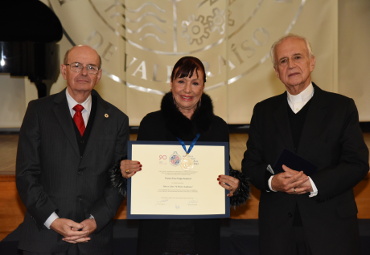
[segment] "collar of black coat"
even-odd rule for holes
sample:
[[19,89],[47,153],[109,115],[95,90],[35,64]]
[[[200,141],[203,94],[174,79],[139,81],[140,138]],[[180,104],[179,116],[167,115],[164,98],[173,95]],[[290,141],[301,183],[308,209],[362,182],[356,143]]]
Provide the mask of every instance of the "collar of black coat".
[[172,92],[168,92],[163,98],[161,104],[161,110],[164,116],[166,124],[171,133],[180,138],[184,140],[188,140],[194,138],[197,133],[202,134],[208,130],[212,122],[214,117],[212,100],[207,94],[203,93],[201,100],[191,119],[189,119],[180,112],[174,101],[173,97]]

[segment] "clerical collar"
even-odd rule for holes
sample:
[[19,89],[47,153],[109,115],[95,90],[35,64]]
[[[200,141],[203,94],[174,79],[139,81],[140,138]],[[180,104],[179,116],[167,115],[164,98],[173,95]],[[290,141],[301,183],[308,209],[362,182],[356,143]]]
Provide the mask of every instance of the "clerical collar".
[[288,103],[293,112],[296,113],[300,111],[304,106],[313,96],[314,92],[314,88],[311,82],[307,87],[307,88],[297,95],[294,95],[290,94],[287,90],[287,97]]

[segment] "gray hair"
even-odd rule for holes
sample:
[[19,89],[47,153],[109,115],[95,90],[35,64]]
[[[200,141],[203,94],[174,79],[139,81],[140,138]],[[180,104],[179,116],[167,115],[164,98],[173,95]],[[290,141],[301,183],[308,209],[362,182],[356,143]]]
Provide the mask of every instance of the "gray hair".
[[277,44],[278,45],[283,41],[288,38],[296,38],[300,39],[304,41],[308,50],[309,57],[313,57],[314,56],[312,50],[311,46],[308,40],[304,37],[294,34],[289,34],[282,37],[273,44],[271,48],[270,53],[271,60],[273,64],[274,67],[278,66],[277,65],[275,57],[275,52]]

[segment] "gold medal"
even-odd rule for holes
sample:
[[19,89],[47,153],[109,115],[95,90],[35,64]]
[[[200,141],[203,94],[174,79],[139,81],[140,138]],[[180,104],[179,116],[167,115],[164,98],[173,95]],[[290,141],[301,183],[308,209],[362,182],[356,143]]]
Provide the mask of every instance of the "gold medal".
[[183,169],[185,170],[189,170],[193,168],[194,167],[194,163],[192,159],[189,156],[188,158],[188,154],[187,154],[182,158],[181,163],[182,164],[180,164]]
[[185,170],[188,170],[193,168],[194,167],[194,163],[193,159],[188,157],[189,154],[193,148],[197,141],[200,136],[200,134],[198,133],[191,143],[188,149],[186,149],[185,143],[181,139],[177,137],[177,138],[182,146],[186,154],[182,159],[180,163],[181,167]]

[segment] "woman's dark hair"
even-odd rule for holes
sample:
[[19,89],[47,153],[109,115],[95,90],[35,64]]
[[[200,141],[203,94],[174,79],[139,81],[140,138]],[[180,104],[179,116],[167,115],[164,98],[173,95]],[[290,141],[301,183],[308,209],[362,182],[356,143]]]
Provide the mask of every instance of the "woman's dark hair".
[[171,81],[172,81],[177,78],[190,77],[193,75],[194,71],[198,74],[198,70],[202,72],[204,75],[204,82],[206,82],[206,76],[205,69],[203,64],[198,58],[191,56],[187,56],[180,58],[176,63],[172,71],[171,76]]

